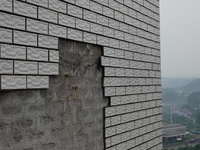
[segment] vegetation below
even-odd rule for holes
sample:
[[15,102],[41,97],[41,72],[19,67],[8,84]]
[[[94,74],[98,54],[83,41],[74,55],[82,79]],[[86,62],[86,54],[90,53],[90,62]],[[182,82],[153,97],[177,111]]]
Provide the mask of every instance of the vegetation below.
[[[181,124],[185,126],[187,126],[187,130],[198,130],[198,128],[200,132],[200,125],[194,122],[193,119],[184,117],[185,116],[181,116],[174,114],[172,114],[172,123],[175,124]],[[170,108],[165,106],[163,108],[163,123],[169,124],[171,123],[171,119]]]
[[[182,140],[180,141],[166,142],[164,143],[164,147],[183,145],[184,145],[189,142],[185,142],[187,141],[191,141],[192,140],[199,139],[200,129],[200,79],[195,79],[186,85],[181,87],[173,88],[163,88],[162,91],[163,111],[163,123],[168,124],[172,124],[170,123],[177,124],[181,124],[187,127],[187,130],[194,133],[196,134],[191,134]],[[178,150],[200,150],[200,146],[199,142],[196,143],[199,144],[193,147],[189,146],[183,147],[178,148]]]
[[[195,145],[194,147],[190,146],[182,147],[178,148],[178,150],[200,150],[200,144]],[[163,150],[167,150],[169,149],[165,149]]]

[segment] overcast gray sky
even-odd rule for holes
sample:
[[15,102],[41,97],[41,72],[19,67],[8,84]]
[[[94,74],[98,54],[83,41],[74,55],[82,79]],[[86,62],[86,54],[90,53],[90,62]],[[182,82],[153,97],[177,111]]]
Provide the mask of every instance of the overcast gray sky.
[[161,26],[160,24],[161,30],[161,66],[162,76],[169,77],[200,77],[200,0],[160,0],[160,12]]

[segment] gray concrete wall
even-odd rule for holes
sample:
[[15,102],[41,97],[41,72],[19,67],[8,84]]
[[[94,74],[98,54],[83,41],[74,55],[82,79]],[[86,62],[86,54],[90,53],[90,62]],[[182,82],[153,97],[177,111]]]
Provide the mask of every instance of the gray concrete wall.
[[102,47],[73,41],[68,41],[63,39],[59,41],[60,61],[60,71],[59,76],[51,77],[50,80],[50,87],[48,90],[8,91],[0,91],[0,150],[101,150],[104,148],[103,127],[103,109],[108,103],[108,99],[103,97],[102,78],[103,73],[100,64],[100,57],[102,53]]

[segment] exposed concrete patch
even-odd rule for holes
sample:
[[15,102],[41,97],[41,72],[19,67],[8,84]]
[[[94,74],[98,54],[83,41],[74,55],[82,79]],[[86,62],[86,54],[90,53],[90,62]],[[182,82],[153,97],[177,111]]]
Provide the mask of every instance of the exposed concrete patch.
[[102,51],[102,47],[78,42],[62,40],[59,41],[60,59],[60,71],[59,76],[51,77],[50,80],[50,87],[48,90],[10,91],[0,91],[0,150],[77,150],[102,150],[104,145],[103,132],[103,108],[107,106],[108,100],[103,97],[102,78],[102,68],[100,65],[100,58]]

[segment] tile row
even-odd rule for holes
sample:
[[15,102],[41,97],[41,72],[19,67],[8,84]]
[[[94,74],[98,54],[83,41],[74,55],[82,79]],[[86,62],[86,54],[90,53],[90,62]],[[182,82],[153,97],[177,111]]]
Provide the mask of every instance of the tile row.
[[1,75],[1,88],[2,90],[25,89],[41,89],[45,88],[43,89],[49,88],[49,76],[25,76],[9,75]]
[[47,48],[58,49],[58,38],[50,36],[43,35],[39,35],[34,33],[20,31],[16,30],[12,30],[4,28],[0,28],[0,42],[7,43],[11,43],[23,45],[30,46],[39,46],[37,47]]
[[128,104],[126,105],[122,105],[110,107],[106,107],[105,110],[105,117],[115,116],[118,115],[134,112],[137,111],[135,112],[148,109],[163,106],[159,104],[161,103],[159,101],[161,100],[152,100],[154,101],[149,101],[137,103]]
[[14,60],[10,60],[0,59],[0,74],[11,74],[9,75],[16,74],[21,75],[25,74],[34,75],[58,75],[59,71],[59,67],[58,63],[39,62],[35,61],[26,61]]
[[[153,108],[145,110],[137,111],[138,112],[133,112],[125,114],[115,116],[107,117],[105,121],[105,126],[108,127],[117,125],[122,124],[129,122],[131,122],[137,120],[142,121],[142,119],[146,118],[150,118],[151,116],[160,115],[162,112],[162,107],[155,107],[157,108]],[[162,116],[161,115],[159,119],[162,120]]]
[[162,115],[156,115],[158,116],[154,116],[147,118],[145,118],[141,120],[132,121],[127,123],[114,126],[106,128],[105,129],[105,136],[106,138],[109,137],[120,134],[130,132],[133,130],[137,131],[135,132],[137,133],[141,133],[138,135],[142,135],[148,132],[150,132],[159,128],[159,130],[157,130],[158,134],[158,135],[162,135],[162,132],[160,128],[160,120],[161,122],[160,116]]
[[160,78],[161,76],[161,72],[159,71],[148,70],[132,69],[122,68],[108,67],[104,67],[104,75],[107,77],[112,77],[110,76],[115,77],[139,77],[154,78]]
[[[130,76],[139,77],[159,77],[160,68],[160,64],[154,63],[150,63],[137,61],[133,61],[122,59],[113,58],[105,57],[101,57],[101,60],[102,66],[106,66],[104,70],[106,75],[104,76],[113,76],[114,73],[116,77],[117,76],[121,76],[132,77]],[[108,71],[109,70],[111,71]]]
[[159,78],[139,78],[125,77],[127,78],[123,77],[104,77],[103,84],[104,87],[111,86],[127,86],[136,85],[134,86],[141,85],[160,85],[161,83],[161,79]]
[[140,94],[154,93],[161,92],[161,86],[121,86],[119,87],[106,87],[104,88],[104,92],[105,96],[114,96],[125,95]]
[[[141,135],[137,134],[137,130],[133,130],[132,132],[128,132],[121,135],[119,135],[106,139],[106,146],[109,147],[113,146],[115,147],[119,147],[123,146],[124,149],[127,149],[132,148],[137,146],[141,147],[142,145],[142,149],[138,149],[140,150],[144,150],[148,148],[147,147],[149,148],[161,143],[162,141],[162,136],[157,133],[157,131],[153,131],[144,135]],[[131,143],[128,142],[130,141]]]
[[134,60],[135,57],[137,61],[138,60],[145,61],[147,55],[148,58],[148,55],[150,60],[155,59],[155,57],[159,57],[160,56],[160,52],[154,49],[148,48],[149,47],[144,47],[136,45],[130,45],[132,46],[128,49],[130,49],[129,51],[121,49],[114,48],[108,47],[104,47],[103,52],[104,56],[119,58],[130,59],[130,60]]
[[55,62],[59,62],[59,51],[55,50],[41,48],[29,47],[16,45],[10,44],[0,44],[0,58],[7,59],[12,59],[27,60],[44,61]]
[[158,55],[160,56],[160,54],[159,54],[155,56],[156,55],[152,55],[152,49],[148,48],[146,48],[142,51],[144,52],[142,54],[140,50],[139,49],[139,53],[136,47],[134,51],[130,50],[132,51],[129,51],[121,49],[112,48],[108,47],[104,47],[103,53],[104,51],[104,56],[118,58],[130,60],[147,61],[154,62],[158,62],[159,60],[157,59],[159,59]]
[[161,106],[162,103],[161,98],[161,93],[160,92],[158,93],[139,94],[131,95],[121,96],[117,96],[111,97],[110,102],[111,102],[111,106],[122,105],[126,104],[130,104],[138,102],[142,103],[143,102],[148,101],[157,100],[157,105],[160,106]]
[[[147,69],[152,70],[160,70],[160,58],[155,56],[148,55],[136,53],[134,53],[133,58],[131,60],[122,58],[120,58],[119,59],[119,55],[118,58],[109,57],[102,56],[101,58],[101,62],[102,66],[110,66],[114,67],[131,68]],[[123,57],[123,55],[120,56],[121,57]]]

